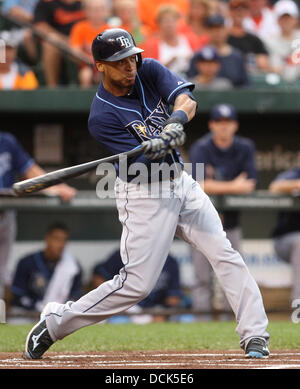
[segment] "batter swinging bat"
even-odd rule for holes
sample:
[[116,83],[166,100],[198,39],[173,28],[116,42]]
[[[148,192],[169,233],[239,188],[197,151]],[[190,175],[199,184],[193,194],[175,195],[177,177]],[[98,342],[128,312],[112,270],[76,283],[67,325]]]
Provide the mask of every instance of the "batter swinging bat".
[[94,169],[100,164],[105,162],[109,163],[113,163],[119,161],[123,156],[128,158],[139,155],[143,152],[142,146],[138,146],[138,147],[132,150],[111,156],[97,160],[54,171],[37,177],[18,182],[13,185],[13,190],[16,196],[20,196],[33,193],[47,188],[54,185],[61,183],[71,178],[79,176],[85,173]]

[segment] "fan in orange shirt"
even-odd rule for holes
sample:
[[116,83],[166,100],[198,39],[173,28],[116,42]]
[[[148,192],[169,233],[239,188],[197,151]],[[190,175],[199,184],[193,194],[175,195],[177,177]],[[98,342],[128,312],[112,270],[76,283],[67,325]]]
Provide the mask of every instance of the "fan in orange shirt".
[[189,9],[189,0],[137,0],[139,17],[143,25],[147,26],[152,33],[158,31],[157,18],[158,11],[161,5],[172,5],[176,7],[182,15],[186,15]]
[[[94,38],[102,31],[110,27],[106,22],[106,20],[109,15],[109,10],[106,4],[106,0],[85,0],[84,4],[86,16],[85,20],[76,23],[72,28],[70,34],[70,45],[73,51],[79,54],[86,54],[90,56],[91,60],[93,59],[91,51],[91,45]],[[79,82],[82,87],[88,87],[99,82],[99,79],[94,78],[99,74],[99,72],[95,72],[93,67],[83,64],[79,64]]]
[[197,50],[209,42],[209,35],[206,28],[205,23],[206,18],[211,14],[212,10],[212,4],[211,0],[190,0],[189,10],[186,16],[179,21],[178,26],[178,31],[186,35],[192,36],[198,46]]
[[154,35],[148,39],[142,46],[144,50],[143,57],[150,57],[156,59],[172,71],[184,76],[188,70],[190,65],[190,61],[194,53],[198,48],[192,36],[190,36],[178,32],[178,22],[180,19],[180,13],[175,6],[166,4],[168,5],[162,5],[159,9],[157,17],[157,21],[159,28],[158,34]]
[[17,36],[13,30],[11,31],[2,31],[0,35],[0,39],[5,45],[4,55],[5,55],[4,61],[0,61],[0,90],[34,89],[38,88],[39,85],[34,73],[32,70],[17,60],[17,54],[18,46],[20,42]]

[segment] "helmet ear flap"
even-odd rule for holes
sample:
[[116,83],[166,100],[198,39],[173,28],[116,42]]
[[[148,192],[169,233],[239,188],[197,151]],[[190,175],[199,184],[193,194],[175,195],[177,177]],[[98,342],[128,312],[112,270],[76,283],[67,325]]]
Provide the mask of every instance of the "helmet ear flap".
[[140,53],[136,55],[137,68],[139,68],[141,66],[142,62],[142,54]]

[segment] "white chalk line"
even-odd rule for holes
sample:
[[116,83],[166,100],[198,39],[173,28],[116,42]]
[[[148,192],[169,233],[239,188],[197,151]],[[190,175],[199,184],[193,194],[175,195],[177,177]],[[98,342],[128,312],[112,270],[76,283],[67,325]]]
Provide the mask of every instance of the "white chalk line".
[[[258,369],[277,369],[300,368],[300,359],[290,359],[286,362],[299,362],[299,364],[292,363],[282,364],[273,362],[283,362],[269,359],[263,361],[256,359],[245,359],[244,355],[240,353],[190,353],[186,354],[182,353],[161,353],[157,354],[151,354],[151,358],[156,357],[180,357],[184,358],[189,357],[219,357],[230,358],[228,362],[223,359],[215,359],[210,361],[204,360],[193,360],[193,364],[199,364],[199,368],[206,366],[218,365],[215,367],[240,367]],[[120,358],[120,355],[94,354],[62,354],[60,355],[47,357],[54,363],[49,363],[38,360],[25,360],[22,358],[13,358],[0,361],[0,367],[12,367],[16,366],[21,367],[32,367],[39,368],[55,367],[55,361],[59,367],[82,367],[81,365],[62,359],[75,358]],[[105,367],[148,366],[164,367],[165,366],[185,366],[192,361],[180,362],[163,362],[151,360],[142,361],[118,359],[119,360],[113,360],[91,361],[93,365]],[[272,357],[296,356],[300,356],[300,353],[295,353],[287,352],[285,353],[272,353]],[[143,353],[137,354],[142,357],[149,357],[149,354]],[[123,359],[125,355],[132,356],[132,354],[122,353]],[[230,359],[233,357],[240,357],[238,358]]]

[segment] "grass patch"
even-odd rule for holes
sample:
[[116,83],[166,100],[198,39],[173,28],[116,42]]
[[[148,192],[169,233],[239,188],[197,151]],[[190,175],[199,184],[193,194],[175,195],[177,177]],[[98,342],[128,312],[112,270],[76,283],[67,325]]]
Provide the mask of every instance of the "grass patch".
[[[199,322],[197,323],[160,323],[144,325],[126,324],[99,324],[84,328],[76,332],[56,343],[51,347],[51,351],[75,352],[94,351],[111,351],[118,350],[122,351],[133,350],[188,350],[205,349],[209,350],[220,349],[228,350],[233,349],[239,349],[239,337],[235,331],[236,323],[232,322]],[[277,321],[279,322],[271,322],[267,330],[271,333],[270,349],[293,349],[300,348],[299,325],[289,322]],[[31,327],[30,325],[14,325],[6,324],[0,326],[0,351],[5,352],[23,351],[25,341],[27,334]]]

